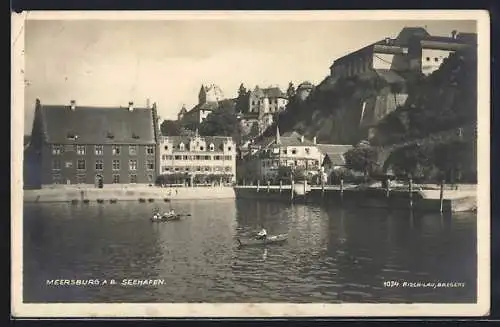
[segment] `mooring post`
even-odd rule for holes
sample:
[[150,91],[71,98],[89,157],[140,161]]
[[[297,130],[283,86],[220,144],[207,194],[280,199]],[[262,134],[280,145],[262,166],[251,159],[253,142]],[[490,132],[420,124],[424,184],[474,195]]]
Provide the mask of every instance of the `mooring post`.
[[267,191],[269,194],[270,190],[270,182],[268,179],[267,184]]
[[280,180],[279,185],[279,189],[280,195],[282,192],[282,187],[283,185],[282,180]]
[[325,184],[323,178],[322,178],[321,182],[321,186],[322,196],[324,196],[325,188]]
[[386,183],[386,197],[389,198],[390,194],[390,180],[387,176]]
[[443,180],[441,181],[440,190],[440,213],[443,213],[443,209],[444,195],[444,187],[445,181]]
[[260,184],[260,180],[257,180],[257,192],[259,192]]
[[413,208],[413,196],[412,198],[413,192],[413,181],[411,177],[409,179],[409,200],[410,208]]
[[293,202],[294,196],[294,181],[292,178],[291,183],[291,199]]
[[340,180],[340,197],[343,202],[343,197],[344,193],[343,195],[344,189],[344,181],[342,177]]

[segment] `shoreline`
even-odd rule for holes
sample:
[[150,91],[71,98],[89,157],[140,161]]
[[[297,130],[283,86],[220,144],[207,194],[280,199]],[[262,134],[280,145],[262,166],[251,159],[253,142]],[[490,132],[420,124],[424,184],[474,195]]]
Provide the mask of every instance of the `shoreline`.
[[182,200],[202,200],[235,199],[235,192],[233,187],[186,187],[172,188],[150,187],[114,188],[105,188],[101,189],[95,188],[59,188],[47,189],[23,190],[23,203],[52,203],[56,202],[79,203],[81,202],[86,203],[94,202],[103,203],[107,202],[112,203],[125,201],[148,202],[160,201],[164,202]]

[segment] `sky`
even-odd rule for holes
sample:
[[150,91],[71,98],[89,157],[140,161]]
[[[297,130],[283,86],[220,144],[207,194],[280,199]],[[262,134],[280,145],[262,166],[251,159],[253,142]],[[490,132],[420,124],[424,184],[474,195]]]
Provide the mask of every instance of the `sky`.
[[183,104],[189,109],[196,105],[201,84],[218,84],[226,97],[235,97],[240,83],[252,89],[257,85],[264,87],[277,84],[285,91],[290,81],[297,85],[306,80],[316,84],[329,74],[329,67],[336,58],[386,37],[395,37],[404,26],[425,26],[431,35],[449,36],[452,30],[463,32],[476,32],[476,23],[472,21],[357,21],[225,20],[108,21],[102,20],[28,20],[25,25],[25,134],[31,133],[35,101],[38,97],[42,104],[69,104],[73,98],[79,106],[127,106],[130,100],[138,106],[145,106],[148,100],[157,103],[158,113],[162,119],[175,119]]

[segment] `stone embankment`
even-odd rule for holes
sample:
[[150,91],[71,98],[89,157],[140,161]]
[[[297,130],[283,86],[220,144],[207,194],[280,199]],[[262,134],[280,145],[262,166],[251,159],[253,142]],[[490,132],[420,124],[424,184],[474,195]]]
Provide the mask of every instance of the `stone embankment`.
[[206,200],[235,198],[235,193],[233,187],[217,187],[185,187],[169,188],[153,187],[115,188],[105,188],[101,189],[95,188],[69,188],[69,187],[49,189],[24,190],[23,199],[25,203],[65,202],[70,202],[74,203],[83,202],[108,202],[112,203],[122,201],[152,202],[157,201],[186,200]]

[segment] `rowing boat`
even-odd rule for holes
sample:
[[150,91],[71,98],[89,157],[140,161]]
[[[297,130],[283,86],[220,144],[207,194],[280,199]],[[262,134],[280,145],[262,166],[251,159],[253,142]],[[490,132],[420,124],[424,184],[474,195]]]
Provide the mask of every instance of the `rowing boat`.
[[253,238],[242,240],[239,238],[236,239],[237,242],[239,247],[244,246],[262,246],[274,244],[280,244],[286,242],[288,238],[288,234],[278,234],[280,235],[267,236],[267,238],[265,239],[257,239]]
[[190,214],[178,214],[174,215],[164,215],[160,217],[159,215],[155,215],[150,219],[155,222],[159,222],[172,221],[181,220],[181,218],[186,216],[190,216]]

